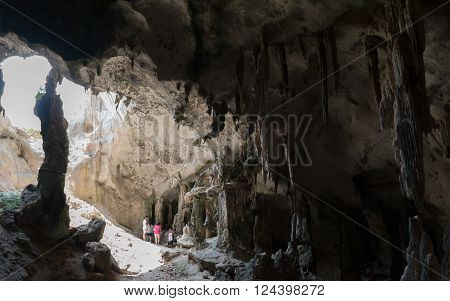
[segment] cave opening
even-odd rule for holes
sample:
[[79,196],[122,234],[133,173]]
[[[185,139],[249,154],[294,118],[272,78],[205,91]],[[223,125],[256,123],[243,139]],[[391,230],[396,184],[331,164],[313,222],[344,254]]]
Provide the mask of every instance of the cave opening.
[[[14,127],[29,130],[40,130],[41,126],[39,118],[33,112],[36,100],[39,95],[44,93],[44,87],[46,82],[46,78],[52,68],[49,62],[45,57],[35,55],[27,58],[17,56],[13,56],[8,58],[1,63],[1,67],[3,71],[3,79],[5,83],[4,92],[2,98],[2,105],[5,110],[5,116],[9,118]],[[82,114],[83,106],[82,108],[83,100],[87,97],[88,93],[84,88],[64,78],[61,84],[57,88],[57,92],[63,100],[63,106],[64,114],[69,123]]]
[[[120,129],[126,114],[126,99],[112,92],[101,92],[96,95],[91,91],[63,77],[54,89],[61,102],[64,118],[67,123],[67,134],[69,142],[68,165],[64,190],[66,196],[64,201],[68,206],[71,228],[80,227],[97,218],[109,219],[102,242],[114,251],[122,253],[117,256],[120,265],[124,267],[128,266],[131,271],[154,268],[160,265],[157,254],[160,248],[150,247],[127,229],[120,228],[120,220],[114,219],[102,204],[108,196],[104,191],[94,191],[99,197],[95,203],[95,198],[85,193],[90,187],[83,188],[84,174],[101,175],[101,165],[84,165],[84,161],[103,152],[102,145],[114,139],[113,129]],[[36,185],[44,157],[44,152],[41,121],[36,115],[35,106],[47,93],[48,76],[52,71],[52,66],[47,58],[36,55],[27,57],[11,56],[1,62],[1,73],[4,85],[1,97],[1,104],[5,114],[0,116],[0,127],[2,137],[12,141],[6,144],[1,140],[0,147],[0,155],[2,159],[2,169],[0,173],[0,195],[3,201],[7,196],[10,208],[20,203],[21,194],[25,191],[37,191],[28,184]],[[132,240],[134,247],[129,247]],[[11,171],[15,176],[11,178]],[[136,257],[136,253],[143,255]],[[150,256],[151,260],[144,260]]]

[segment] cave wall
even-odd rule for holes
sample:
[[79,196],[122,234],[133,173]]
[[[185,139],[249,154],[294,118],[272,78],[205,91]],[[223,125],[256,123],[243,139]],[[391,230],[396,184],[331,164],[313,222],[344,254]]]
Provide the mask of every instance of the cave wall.
[[21,190],[27,185],[37,183],[37,172],[42,162],[41,155],[35,150],[31,148],[28,142],[30,137],[27,133],[13,127],[8,119],[0,115],[0,157],[2,161],[2,172],[0,175],[0,191]]
[[[92,96],[92,102],[88,104],[86,117],[73,127],[70,134],[75,144],[80,135],[88,140],[77,151],[82,153],[86,151],[88,156],[73,163],[70,180],[76,196],[95,205],[120,224],[136,232],[141,231],[141,220],[147,215],[155,222],[163,222],[163,210],[168,209],[166,205],[157,207],[159,201],[178,185],[179,180],[188,183],[195,180],[202,171],[215,160],[214,152],[216,148],[213,141],[210,145],[202,139],[211,131],[212,118],[208,113],[205,99],[199,96],[195,89],[188,94],[183,82],[159,82],[154,72],[144,69],[145,63],[152,64],[147,58],[136,58],[134,64],[130,58],[122,54],[108,60],[103,67],[103,73],[95,79],[99,86],[110,86],[111,91],[118,91],[128,97],[120,104],[125,108],[124,118],[118,118],[118,111],[110,105],[110,100]],[[183,121],[176,122],[180,111],[183,115]],[[171,213],[169,218],[174,219],[175,213]],[[232,138],[232,129],[227,138]]]
[[[219,243],[239,256],[249,258],[263,250],[269,250],[269,242],[253,235],[257,231],[268,231],[267,217],[264,213],[266,198],[258,198],[256,186],[274,183],[288,188],[274,192],[276,201],[289,200],[292,212],[291,235],[288,247],[276,256],[278,267],[286,257],[292,262],[296,279],[307,279],[313,274],[326,279],[399,279],[406,265],[405,279],[418,279],[408,256],[399,254],[361,227],[374,231],[411,255],[422,237],[410,234],[414,217],[421,221],[426,243],[432,247],[427,265],[438,263],[440,271],[445,274],[448,251],[446,231],[450,214],[449,192],[448,119],[448,22],[449,8],[445,6],[398,36],[396,32],[437,6],[439,1],[390,0],[386,1],[228,1],[110,1],[72,4],[72,9],[89,8],[82,18],[73,18],[73,26],[60,26],[65,18],[44,19],[48,9],[63,16],[67,15],[67,6],[49,2],[42,6],[26,6],[22,0],[16,4],[52,29],[69,38],[83,51],[78,51],[24,20],[15,18],[10,10],[2,11],[1,32],[14,31],[27,42],[14,37],[13,45],[30,43],[32,48],[18,47],[25,53],[43,53],[44,45],[52,51],[44,55],[67,77],[97,92],[111,90],[131,101],[128,114],[113,143],[96,153],[88,164],[106,171],[106,181],[85,171],[83,175],[91,185],[84,197],[103,204],[105,210],[116,216],[122,206],[128,207],[129,216],[119,222],[133,229],[144,214],[150,196],[158,196],[179,184],[178,170],[186,182],[196,182],[200,170],[212,162],[226,161],[225,148],[213,144],[227,136],[231,153],[240,155],[221,167],[223,172],[244,162],[257,162],[238,169],[230,183],[228,176],[220,181],[217,199]],[[165,144],[157,135],[151,135],[148,141],[140,141],[138,133],[142,120],[151,124],[158,117],[168,120],[167,127],[171,132],[188,135],[181,144],[201,144],[209,155],[207,160],[193,164],[181,158],[174,165],[157,156],[156,164],[138,163],[142,152],[151,159],[155,153],[151,146]],[[305,140],[313,165],[294,164],[296,143],[287,145],[285,139],[295,139],[295,130],[286,126],[287,136],[268,130],[263,115],[276,113],[284,116],[309,114],[314,118]],[[281,146],[286,148],[284,165],[275,165],[270,150]],[[235,130],[229,136],[220,114],[228,112],[233,118],[227,124]],[[104,26],[112,17],[117,21],[103,36]],[[99,198],[91,193],[98,188],[110,191]],[[374,184],[379,176],[393,179],[390,183]],[[256,122],[245,118],[245,114],[256,114]],[[169,148],[166,158],[172,158],[174,148]],[[8,48],[12,37],[2,39]],[[334,234],[331,240],[324,239],[329,232]],[[381,196],[382,188],[391,192]]]

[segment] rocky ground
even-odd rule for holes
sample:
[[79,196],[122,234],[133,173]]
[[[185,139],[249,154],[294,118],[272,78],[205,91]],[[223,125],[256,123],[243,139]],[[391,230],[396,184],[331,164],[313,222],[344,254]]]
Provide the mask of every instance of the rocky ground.
[[151,271],[132,277],[127,276],[124,280],[139,280],[150,281],[161,280],[165,281],[180,280],[192,281],[209,280],[232,280],[231,275],[235,275],[235,269],[244,268],[245,264],[238,260],[232,259],[230,255],[217,249],[217,238],[208,239],[203,245],[188,249],[178,246],[171,248],[166,247],[161,249],[161,254],[164,261],[163,265]]
[[162,265],[161,248],[155,245],[145,241],[129,233],[123,229],[115,225],[108,220],[94,207],[81,200],[78,199],[73,196],[69,196],[69,204],[70,208],[69,212],[71,220],[71,227],[77,227],[86,224],[93,218],[101,218],[106,221],[106,225],[103,237],[100,242],[108,246],[111,250],[112,255],[117,262],[120,268],[130,273],[137,274],[144,273],[155,269]]
[[154,281],[159,280],[167,281],[176,280],[229,280],[233,279],[227,273],[233,275],[236,267],[244,268],[245,264],[238,260],[232,259],[230,255],[216,249],[217,237],[209,239],[201,246],[189,248],[180,245],[170,248],[164,243],[160,246],[145,241],[129,233],[125,230],[115,225],[104,217],[96,208],[71,195],[68,202],[70,207],[71,226],[76,227],[86,224],[93,218],[100,218],[105,219],[106,225],[103,237],[100,242],[108,246],[111,250],[113,256],[124,273],[119,279],[124,280]]
[[[230,254],[224,253],[216,248],[217,238],[208,239],[204,244],[196,247],[188,248],[181,244],[170,248],[166,245],[159,246],[142,240],[110,222],[95,208],[81,200],[69,195],[68,201],[72,229],[79,229],[93,221],[105,221],[103,236],[99,243],[87,243],[85,247],[79,244],[85,237],[80,234],[61,241],[58,245],[54,246],[42,239],[38,241],[17,229],[14,222],[13,211],[1,209],[0,238],[2,249],[0,276],[2,280],[54,280],[58,279],[75,280],[91,279],[96,280],[232,280],[238,269],[245,269],[246,265],[242,262],[231,258]],[[97,247],[103,243],[111,250],[113,264],[112,271],[105,273],[92,273],[86,270],[86,256],[85,249],[89,251],[93,247]],[[183,241],[190,241],[187,237]]]

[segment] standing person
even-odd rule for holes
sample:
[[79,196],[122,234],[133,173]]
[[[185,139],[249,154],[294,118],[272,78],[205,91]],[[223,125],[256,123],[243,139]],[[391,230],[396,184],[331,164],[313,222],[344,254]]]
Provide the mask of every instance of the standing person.
[[143,221],[143,239],[144,241],[148,239],[147,238],[150,232],[150,226],[148,216],[146,216]]
[[149,223],[149,240],[151,244],[153,239],[154,234],[153,232],[154,226]]
[[159,222],[154,226],[153,230],[155,237],[155,244],[160,244],[160,239],[161,227]]
[[171,229],[169,229],[168,236],[168,245],[171,246],[173,245],[174,241],[174,237],[173,230]]

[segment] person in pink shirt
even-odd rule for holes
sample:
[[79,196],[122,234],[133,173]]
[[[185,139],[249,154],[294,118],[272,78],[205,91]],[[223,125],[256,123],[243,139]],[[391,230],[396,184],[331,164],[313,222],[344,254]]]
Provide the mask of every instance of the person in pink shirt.
[[153,230],[155,237],[155,244],[160,244],[160,240],[161,228],[160,223],[156,223],[156,224],[153,229]]

